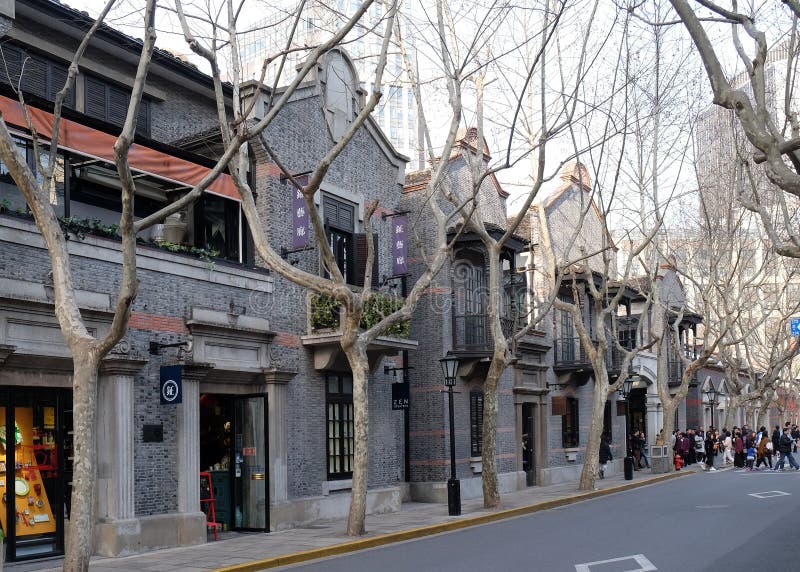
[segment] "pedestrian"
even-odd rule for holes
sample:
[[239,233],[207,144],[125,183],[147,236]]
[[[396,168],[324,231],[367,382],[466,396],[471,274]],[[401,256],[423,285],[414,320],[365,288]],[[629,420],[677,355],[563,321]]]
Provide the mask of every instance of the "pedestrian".
[[751,445],[751,446],[747,448],[746,455],[746,470],[751,471],[754,469],[755,458],[756,452],[755,447]]
[[798,430],[798,426],[795,424],[792,425],[791,434],[791,438],[793,439],[794,443],[793,448],[793,452],[797,452],[797,443],[799,438],[800,440],[800,430]]
[[744,441],[740,432],[736,430],[733,437],[734,459],[734,466],[740,468],[744,467],[745,458],[745,454]]
[[702,463],[704,461],[706,448],[705,447],[705,437],[703,434],[702,430],[698,430],[695,435],[695,456],[698,463]]
[[725,431],[725,436],[723,440],[724,454],[724,460],[726,465],[732,464],[734,462],[732,437],[730,431]]
[[646,435],[641,430],[639,433],[641,449],[640,450],[640,459],[644,461],[645,467],[649,469],[650,467],[649,463],[649,459],[647,455],[647,440]]
[[641,443],[638,431],[633,433],[631,437],[631,447],[632,453],[634,460],[634,470],[637,471],[641,468]]
[[599,454],[600,470],[600,478],[604,480],[607,463],[613,459],[613,458],[610,446],[608,442],[608,438],[604,435],[601,439]]
[[687,465],[695,464],[696,460],[696,456],[695,451],[696,451],[695,438],[695,433],[693,429],[688,429],[687,432],[686,437],[689,443],[686,460],[687,460]]
[[783,430],[779,443],[779,451],[781,454],[780,460],[776,464],[773,470],[783,470],[785,462],[788,459],[791,466],[796,470],[800,470],[800,467],[792,454],[792,449],[793,443],[790,432],[790,429],[787,425]]
[[707,432],[704,444],[705,452],[705,462],[707,471],[716,471],[713,465],[714,464],[715,452],[714,450],[716,445],[714,439],[714,433],[711,431]]
[[760,467],[762,463],[767,467],[772,469],[771,451],[768,447],[772,445],[766,431],[762,429],[760,433],[761,438],[758,442],[757,449],[757,455],[756,470]]

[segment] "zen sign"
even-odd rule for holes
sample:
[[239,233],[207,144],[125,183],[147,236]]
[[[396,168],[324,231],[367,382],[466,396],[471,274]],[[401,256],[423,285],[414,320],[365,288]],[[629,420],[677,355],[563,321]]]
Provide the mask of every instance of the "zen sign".
[[174,405],[182,403],[182,366],[178,365],[172,366],[161,366],[160,371],[160,400],[161,404],[165,404]]
[[409,384],[407,381],[402,383],[395,383],[391,384],[392,394],[392,410],[403,410],[409,408]]

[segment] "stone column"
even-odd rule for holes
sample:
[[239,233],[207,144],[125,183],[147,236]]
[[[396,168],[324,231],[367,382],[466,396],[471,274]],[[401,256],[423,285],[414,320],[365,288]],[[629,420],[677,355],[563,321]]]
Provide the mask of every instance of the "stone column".
[[205,516],[200,507],[200,486],[199,482],[200,462],[200,428],[199,411],[200,383],[213,366],[209,364],[192,363],[184,365],[182,377],[182,403],[177,405],[178,455],[177,486],[178,500],[178,545],[190,545],[205,542],[206,537]]
[[200,457],[199,453],[200,447],[199,435],[200,427],[199,412],[200,382],[208,372],[211,366],[195,364],[184,366],[182,378],[182,403],[177,405],[178,431],[178,511],[182,513],[195,513],[200,511],[200,489],[199,485]]
[[288,456],[287,419],[287,384],[297,373],[271,369],[264,372],[268,398],[269,465],[269,491],[271,505],[288,500],[288,474],[287,463]]
[[135,375],[146,364],[146,360],[113,357],[103,361],[100,367],[98,390],[98,426],[97,430],[98,492],[96,507],[98,521],[97,552],[105,555],[117,555],[135,545],[140,531],[139,522],[135,517],[134,458],[134,419],[133,412]]

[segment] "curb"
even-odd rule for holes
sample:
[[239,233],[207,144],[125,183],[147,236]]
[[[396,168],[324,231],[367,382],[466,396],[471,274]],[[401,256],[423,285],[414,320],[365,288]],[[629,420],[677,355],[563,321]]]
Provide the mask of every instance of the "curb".
[[693,471],[668,473],[644,480],[593,491],[586,492],[527,505],[425,526],[336,544],[330,546],[289,553],[264,559],[217,569],[212,572],[254,572],[358,551],[461,529],[534,513],[653,484],[676,478],[694,474]]

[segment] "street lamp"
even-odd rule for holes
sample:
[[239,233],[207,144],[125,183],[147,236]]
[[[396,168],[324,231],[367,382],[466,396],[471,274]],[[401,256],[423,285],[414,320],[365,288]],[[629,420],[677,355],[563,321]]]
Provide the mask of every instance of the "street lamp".
[[711,428],[715,427],[714,418],[714,409],[717,404],[717,399],[720,393],[713,385],[713,384],[709,382],[709,386],[710,388],[705,391],[704,394],[710,406],[711,414]]
[[454,396],[453,389],[456,383],[458,363],[458,358],[448,351],[447,355],[439,360],[441,365],[444,377],[445,385],[448,389],[449,399],[449,417],[450,457],[451,473],[450,478],[447,483],[448,501],[448,512],[449,516],[457,516],[461,514],[460,482],[456,477],[455,442],[454,423]]
[[618,390],[619,395],[625,402],[625,438],[626,456],[624,460],[624,474],[626,480],[632,480],[633,466],[634,461],[629,442],[629,419],[630,397],[634,384],[642,379],[639,375],[635,375],[626,378]]

